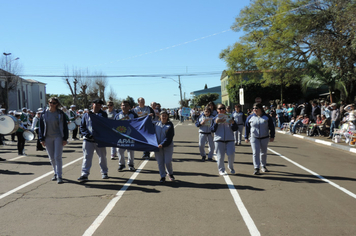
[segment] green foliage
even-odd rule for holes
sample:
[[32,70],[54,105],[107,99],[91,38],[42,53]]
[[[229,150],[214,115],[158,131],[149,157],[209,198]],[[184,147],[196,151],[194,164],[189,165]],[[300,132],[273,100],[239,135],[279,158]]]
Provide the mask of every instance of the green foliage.
[[[278,85],[283,89],[299,82],[302,75],[309,71],[308,64],[312,59],[318,58],[320,69],[327,67],[332,70],[339,80],[343,81],[347,90],[345,95],[349,100],[356,95],[356,62],[356,20],[354,16],[356,9],[356,0],[329,0],[312,2],[305,0],[256,0],[241,11],[231,29],[237,31],[242,29],[247,33],[233,47],[229,46],[221,52],[220,56],[226,63],[229,69],[229,75],[233,75],[237,72],[245,72],[253,71],[264,74],[261,79],[251,78],[255,83],[259,83],[263,86]],[[236,86],[231,84],[231,89]],[[241,79],[241,75],[236,75]]]
[[196,106],[202,106],[208,104],[209,102],[217,100],[219,98],[219,94],[215,93],[208,93],[206,94],[202,94],[194,97],[192,101],[192,103]]

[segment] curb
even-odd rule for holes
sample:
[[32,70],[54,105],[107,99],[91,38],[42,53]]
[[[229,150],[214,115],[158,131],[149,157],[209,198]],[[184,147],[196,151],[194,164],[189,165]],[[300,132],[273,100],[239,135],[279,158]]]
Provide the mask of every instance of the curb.
[[[337,144],[334,144],[336,143],[326,141],[313,138],[302,136],[303,135],[294,134],[293,137],[297,137],[298,138],[303,139],[314,142],[328,146],[329,146],[340,149],[346,151],[354,153],[356,153],[356,148],[354,148]],[[290,133],[285,131],[280,131],[276,130],[276,132],[283,134],[285,134]]]

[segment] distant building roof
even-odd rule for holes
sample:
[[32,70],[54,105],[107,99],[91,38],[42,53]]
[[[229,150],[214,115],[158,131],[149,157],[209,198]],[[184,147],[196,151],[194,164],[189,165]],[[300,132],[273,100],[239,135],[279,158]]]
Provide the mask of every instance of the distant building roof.
[[190,94],[195,95],[193,94],[213,93],[219,93],[220,95],[221,91],[221,86],[215,86],[217,87],[213,87],[206,89],[199,90],[191,92]]

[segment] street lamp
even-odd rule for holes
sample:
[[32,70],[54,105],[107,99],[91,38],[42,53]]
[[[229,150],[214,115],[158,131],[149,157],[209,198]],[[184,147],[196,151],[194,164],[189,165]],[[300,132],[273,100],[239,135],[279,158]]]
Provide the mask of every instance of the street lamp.
[[180,90],[180,105],[183,106],[182,94],[181,85],[180,79],[180,75],[178,75],[178,81],[175,80],[169,77],[163,77],[161,78],[166,78],[170,79],[179,84],[179,87],[178,87]]

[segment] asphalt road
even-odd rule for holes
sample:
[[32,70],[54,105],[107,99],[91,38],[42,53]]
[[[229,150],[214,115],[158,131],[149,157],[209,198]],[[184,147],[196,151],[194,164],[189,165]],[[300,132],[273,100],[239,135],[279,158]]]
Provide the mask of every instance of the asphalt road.
[[82,156],[81,141],[74,141],[65,147],[63,157],[63,176],[65,183],[60,185],[50,180],[53,174],[46,152],[35,152],[35,140],[26,145],[28,156],[18,157],[15,143],[0,148],[0,157],[8,159],[4,162],[0,162],[0,235],[52,235],[225,235],[356,235],[356,158],[354,154],[287,135],[277,133],[275,142],[269,144],[268,165],[269,172],[256,176],[252,175],[253,171],[251,147],[247,144],[236,147],[235,165],[236,175],[219,176],[216,162],[202,162],[198,149],[198,129],[189,122],[176,125],[174,141],[175,145],[173,166],[176,182],[159,183],[158,166],[153,156],[150,160],[141,160],[142,152],[135,152],[135,162],[136,172],[131,172],[127,169],[121,172],[117,171],[119,161],[108,158],[110,179],[102,180],[97,156],[94,156],[93,166],[87,183],[80,183],[76,180],[80,175]]

